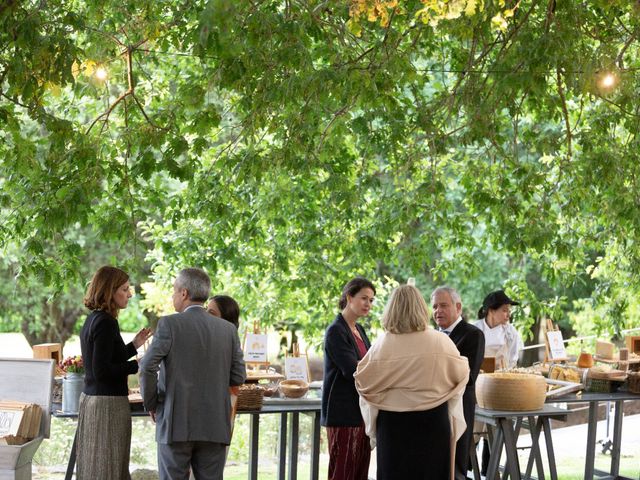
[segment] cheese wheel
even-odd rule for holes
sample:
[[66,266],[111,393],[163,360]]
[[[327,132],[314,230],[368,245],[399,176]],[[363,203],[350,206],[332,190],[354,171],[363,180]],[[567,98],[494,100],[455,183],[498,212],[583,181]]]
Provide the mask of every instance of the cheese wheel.
[[478,376],[476,384],[476,393],[478,405],[482,408],[501,411],[535,411],[543,408],[546,397],[546,381],[541,375],[504,373],[482,374]]

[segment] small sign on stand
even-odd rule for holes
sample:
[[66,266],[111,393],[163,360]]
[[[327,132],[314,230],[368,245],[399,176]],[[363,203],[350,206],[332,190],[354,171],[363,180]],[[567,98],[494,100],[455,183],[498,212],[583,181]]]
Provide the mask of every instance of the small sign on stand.
[[244,343],[244,359],[247,366],[256,367],[263,365],[268,367],[269,364],[267,352],[268,340],[268,335],[261,332],[257,322],[254,322],[253,333],[246,333]]
[[310,381],[310,376],[308,364],[307,355],[301,355],[299,349],[299,345],[295,342],[292,346],[292,355],[285,358],[285,378],[288,380],[302,380],[308,384]]
[[268,334],[261,332],[257,322],[254,322],[253,333],[246,333],[244,341],[244,356],[247,373],[247,382],[257,382],[261,380],[277,380],[282,379],[282,375],[277,373],[270,365],[267,349],[268,343]]
[[559,329],[550,319],[546,319],[545,346],[545,363],[554,362],[565,362],[568,360],[561,331]]

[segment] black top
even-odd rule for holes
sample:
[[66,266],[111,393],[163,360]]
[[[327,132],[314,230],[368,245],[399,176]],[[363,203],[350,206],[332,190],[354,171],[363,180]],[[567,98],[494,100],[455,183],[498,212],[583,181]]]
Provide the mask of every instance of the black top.
[[116,396],[128,396],[128,387],[127,378],[129,374],[135,374],[138,370],[138,364],[135,360],[126,361],[137,353],[132,343],[125,345],[120,334],[120,330],[117,320],[106,312],[97,309],[89,314],[83,326],[80,334],[81,348],[85,371],[85,382],[83,391],[87,395]]
[[469,450],[472,444],[473,429],[475,414],[476,397],[475,392],[475,384],[484,356],[485,339],[484,334],[480,329],[462,320],[451,332],[449,337],[454,343],[462,356],[465,356],[468,360],[470,370],[469,379],[463,395],[463,411],[465,420],[467,427],[464,433],[457,441],[455,462],[456,478],[464,478],[469,467]]
[[[328,328],[325,334],[324,347],[324,375],[322,393],[321,424],[325,426],[360,426],[363,422],[359,404],[359,396],[355,387],[355,382],[353,377],[360,359],[356,342],[343,315],[339,313],[335,320]],[[355,324],[368,350],[370,346],[370,342],[361,325]]]

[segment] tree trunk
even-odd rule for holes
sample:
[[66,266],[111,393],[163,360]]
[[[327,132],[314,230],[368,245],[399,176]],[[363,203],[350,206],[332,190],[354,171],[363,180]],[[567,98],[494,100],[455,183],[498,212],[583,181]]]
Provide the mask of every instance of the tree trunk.
[[[523,354],[522,361],[522,366],[529,366],[536,362],[541,361],[544,357],[544,350],[540,348],[535,349],[525,350]],[[540,336],[541,328],[541,319],[538,317],[532,327],[533,334],[533,338],[529,339],[525,342],[525,346],[538,344],[541,340]]]
[[23,334],[31,346],[43,343],[61,343],[63,347],[67,339],[72,335],[76,322],[83,312],[83,308],[71,308],[63,309],[58,301],[48,302],[45,299],[43,311],[46,312],[46,317],[38,321],[24,318],[21,324],[21,329]]

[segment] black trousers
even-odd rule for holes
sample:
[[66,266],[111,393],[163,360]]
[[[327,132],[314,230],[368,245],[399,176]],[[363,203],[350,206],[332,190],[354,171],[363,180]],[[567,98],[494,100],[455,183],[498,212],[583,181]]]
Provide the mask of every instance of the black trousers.
[[450,464],[450,427],[446,402],[441,405],[430,410],[413,412],[400,412],[380,411],[377,420],[377,480],[445,480],[449,478]]
[[475,386],[467,386],[463,395],[463,409],[464,417],[467,427],[464,433],[458,440],[456,446],[456,454],[455,463],[456,467],[455,478],[465,478],[470,465],[470,450],[473,440],[473,430],[475,415],[476,398],[475,393]]

